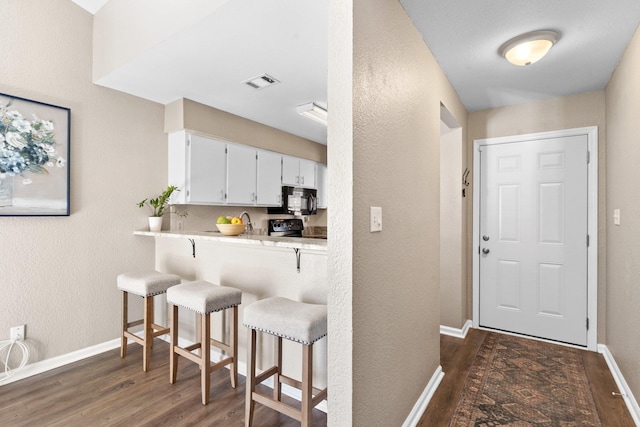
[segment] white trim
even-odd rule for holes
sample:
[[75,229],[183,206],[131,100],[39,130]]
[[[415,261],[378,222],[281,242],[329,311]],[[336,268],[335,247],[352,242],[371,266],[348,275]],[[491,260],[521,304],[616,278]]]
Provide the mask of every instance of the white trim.
[[116,348],[120,348],[120,338],[110,341],[51,358],[30,364],[26,365],[22,370],[17,372],[0,385],[4,385],[58,368],[74,362],[88,358]]
[[467,333],[472,326],[472,320],[467,320],[461,329],[451,327],[442,325],[440,325],[440,335],[446,335],[462,339],[466,338]]
[[477,249],[480,245],[479,236],[476,231],[479,227],[479,213],[480,193],[479,189],[480,177],[480,157],[474,154],[478,152],[480,146],[556,138],[570,136],[583,135],[587,136],[590,159],[588,166],[588,231],[590,242],[587,252],[587,265],[588,273],[587,292],[588,296],[587,313],[589,320],[589,329],[587,333],[587,349],[591,351],[597,351],[597,326],[598,264],[598,126],[587,127],[570,129],[504,137],[474,140],[473,177],[473,229],[472,233],[473,241],[472,247],[473,261],[473,328],[479,328],[479,299],[479,255]]
[[403,424],[403,427],[413,427],[417,426],[429,403],[445,374],[444,373],[441,366],[438,366],[424,390],[417,401],[409,415]]
[[612,354],[606,345],[602,344],[598,344],[598,352],[602,354],[608,366],[629,411],[631,416],[635,422],[636,426],[640,426],[640,407],[632,392],[622,374]]

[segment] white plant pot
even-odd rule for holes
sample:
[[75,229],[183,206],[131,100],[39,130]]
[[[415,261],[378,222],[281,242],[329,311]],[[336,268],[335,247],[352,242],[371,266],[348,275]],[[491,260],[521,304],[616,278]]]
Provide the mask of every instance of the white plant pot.
[[150,231],[160,231],[162,227],[162,223],[163,217],[150,217],[148,218],[149,222],[149,227]]

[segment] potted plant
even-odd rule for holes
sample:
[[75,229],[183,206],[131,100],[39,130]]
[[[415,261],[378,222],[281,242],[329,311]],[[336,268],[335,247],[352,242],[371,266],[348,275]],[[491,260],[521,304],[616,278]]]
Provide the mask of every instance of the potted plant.
[[146,198],[137,204],[140,207],[149,206],[152,210],[152,214],[149,218],[149,225],[150,231],[160,231],[162,224],[162,217],[165,212],[165,209],[169,207],[170,198],[174,191],[180,191],[176,186],[170,185],[157,197],[150,199]]

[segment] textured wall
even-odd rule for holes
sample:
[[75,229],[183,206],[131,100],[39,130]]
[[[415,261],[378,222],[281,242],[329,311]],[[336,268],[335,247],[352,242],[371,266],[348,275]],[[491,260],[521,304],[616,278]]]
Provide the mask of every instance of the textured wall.
[[[444,102],[460,123],[466,123],[466,111],[400,4],[394,0],[356,0],[350,1],[330,1],[329,96],[331,111],[328,150],[332,207],[329,213],[329,302],[330,306],[329,347],[330,425],[389,426],[402,424],[439,364],[439,176],[440,102]],[[383,232],[369,233],[369,206],[381,206],[383,210]],[[347,46],[352,38],[354,47]]]
[[11,94],[71,108],[71,216],[54,218],[20,217],[0,217],[0,274],[2,285],[2,308],[0,312],[0,339],[8,339],[10,326],[26,324],[27,343],[32,349],[31,363],[114,339],[118,336],[120,297],[115,285],[115,276],[120,272],[139,267],[153,268],[153,242],[133,237],[132,230],[144,227],[148,213],[136,207],[136,202],[162,189],[166,182],[166,138],[163,132],[163,107],[92,84],[92,16],[69,0],[34,1],[0,0],[3,18],[0,33],[3,59],[0,63],[0,92]]
[[463,262],[463,254],[466,250],[465,245],[466,237],[464,226],[466,219],[466,204],[469,199],[462,197],[463,151],[467,144],[462,137],[462,128],[451,129],[442,123],[440,142],[440,309],[440,325],[461,329],[467,319],[467,299],[466,266]]
[[[638,115],[640,108],[640,29],[633,38],[606,89],[607,141],[607,212],[603,219],[606,223],[607,233],[607,343],[613,355],[636,399],[640,399],[640,333],[637,327],[640,322],[640,246],[637,241],[640,236],[640,201],[636,187],[638,180],[638,165],[640,161],[640,121]],[[612,215],[613,209],[621,209],[621,226],[613,226]]]
[[[606,343],[606,312],[607,286],[606,282],[607,258],[607,238],[605,226],[606,222],[606,158],[608,154],[606,150],[605,115],[605,91],[597,91],[513,106],[470,113],[468,125],[468,167],[473,170],[473,140],[478,139],[533,133],[556,130],[592,126],[598,126],[599,186],[598,192],[599,204],[598,213],[599,217],[598,234],[598,343]],[[471,249],[473,208],[468,210],[468,231],[469,247]],[[472,258],[469,254],[468,279],[469,292],[471,296],[472,283],[471,270]],[[470,188],[468,198],[472,201],[472,192]],[[468,313],[471,317],[472,309],[470,305]]]

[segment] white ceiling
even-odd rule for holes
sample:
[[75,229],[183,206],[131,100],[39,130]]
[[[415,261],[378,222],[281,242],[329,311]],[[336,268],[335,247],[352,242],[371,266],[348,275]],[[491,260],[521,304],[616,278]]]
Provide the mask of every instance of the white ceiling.
[[[489,1],[469,0],[400,0],[450,81],[457,91],[469,112],[601,89],[605,87],[640,21],[640,0],[493,0]],[[545,29],[559,31],[561,38],[547,56],[540,61],[527,67],[518,67],[507,62],[497,53],[500,46],[509,39],[526,32]]]
[[[314,102],[327,107],[327,0],[235,0],[227,3],[192,27],[182,31],[106,76],[96,83],[164,104],[180,98],[187,98],[326,145],[326,127],[298,115],[295,110],[297,105]],[[640,0],[490,0],[400,0],[469,111],[475,111],[577,93],[603,89],[640,21]],[[509,39],[524,32],[549,28],[559,32],[562,37],[547,57],[528,67],[514,67],[499,56],[498,48]],[[256,91],[241,82],[266,72],[283,83]],[[107,0],[72,0],[94,14]]]

